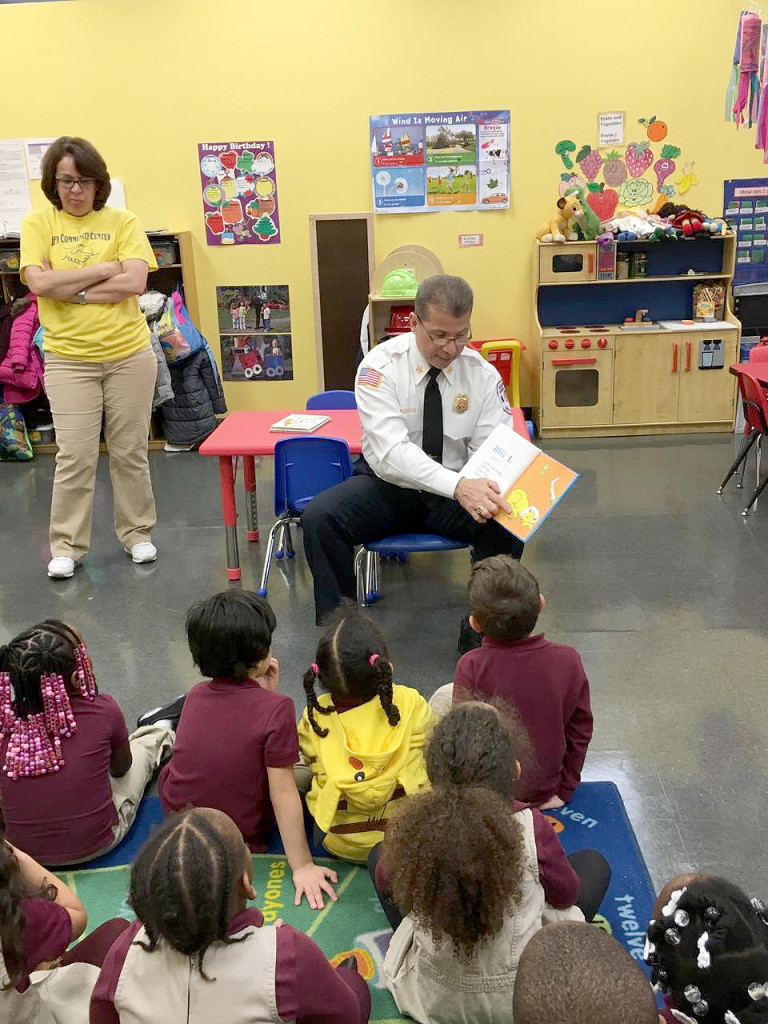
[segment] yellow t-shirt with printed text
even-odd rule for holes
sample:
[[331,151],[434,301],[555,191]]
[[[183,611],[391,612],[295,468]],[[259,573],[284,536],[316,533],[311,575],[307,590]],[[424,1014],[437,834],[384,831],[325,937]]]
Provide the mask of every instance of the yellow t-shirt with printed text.
[[[151,269],[156,269],[157,265],[148,239],[135,215],[129,211],[105,207],[81,217],[74,217],[55,207],[26,214],[21,226],[21,272],[28,266],[42,266],[45,258],[56,271],[74,270],[103,262],[137,259],[145,261]],[[149,345],[150,332],[135,295],[116,303],[70,303],[40,296],[38,300],[38,310],[45,337],[45,351],[66,358],[91,362],[108,362],[124,358]]]

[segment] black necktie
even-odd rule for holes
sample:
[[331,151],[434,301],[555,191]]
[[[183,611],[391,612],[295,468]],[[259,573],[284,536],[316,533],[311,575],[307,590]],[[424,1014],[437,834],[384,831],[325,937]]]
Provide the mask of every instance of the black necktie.
[[423,411],[423,428],[422,447],[425,453],[438,462],[442,462],[443,444],[443,418],[442,401],[437,378],[441,371],[438,367],[430,367],[428,374],[430,378],[425,389]]

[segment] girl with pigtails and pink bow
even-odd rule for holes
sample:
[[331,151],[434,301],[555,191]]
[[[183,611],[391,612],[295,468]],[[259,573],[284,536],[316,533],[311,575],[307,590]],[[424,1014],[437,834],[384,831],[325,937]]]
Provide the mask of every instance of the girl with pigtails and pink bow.
[[[371,849],[382,840],[388,814],[393,802],[428,785],[423,752],[434,720],[432,708],[416,689],[393,683],[393,669],[382,632],[374,622],[351,605],[340,609],[331,621],[318,646],[316,658],[303,677],[308,702],[298,727],[302,757],[312,773],[306,804],[323,838],[321,843],[332,854],[354,862],[365,863]],[[326,692],[317,696],[316,683]]]
[[108,851],[122,840],[133,823],[143,792],[162,759],[170,754],[174,733],[161,725],[146,726],[129,736],[123,714],[114,699],[98,690],[89,653],[78,630],[58,620],[45,620],[0,647],[0,792],[5,806],[7,840],[47,866],[80,863]]

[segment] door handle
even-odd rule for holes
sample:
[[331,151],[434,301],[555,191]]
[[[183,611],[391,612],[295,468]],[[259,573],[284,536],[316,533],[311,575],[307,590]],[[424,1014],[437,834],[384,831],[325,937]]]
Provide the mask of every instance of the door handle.
[[588,273],[591,274],[594,272],[594,253],[590,252],[588,255]]
[[673,350],[672,369],[672,373],[676,373],[678,369],[678,343],[673,341]]
[[686,341],[686,372],[690,372],[691,368],[691,352],[692,344],[690,340]]
[[594,365],[597,361],[597,357],[592,357],[590,358],[572,358],[552,359],[552,366],[567,366]]

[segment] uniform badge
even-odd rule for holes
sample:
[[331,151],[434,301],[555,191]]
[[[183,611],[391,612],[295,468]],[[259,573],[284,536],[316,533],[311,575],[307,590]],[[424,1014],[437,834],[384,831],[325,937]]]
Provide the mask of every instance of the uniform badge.
[[469,400],[467,394],[463,393],[459,393],[454,400],[453,407],[454,412],[458,413],[462,413],[466,412],[469,406]]

